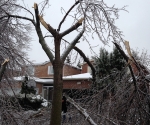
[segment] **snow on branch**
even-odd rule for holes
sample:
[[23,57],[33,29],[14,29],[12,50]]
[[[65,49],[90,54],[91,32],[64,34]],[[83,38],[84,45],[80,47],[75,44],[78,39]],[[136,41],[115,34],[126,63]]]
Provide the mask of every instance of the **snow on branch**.
[[65,61],[66,58],[69,53],[74,47],[78,42],[78,41],[82,36],[84,32],[84,28],[76,37],[68,46],[64,52],[63,53],[61,57],[62,61]]
[[66,95],[65,95],[67,99],[68,103],[69,102],[81,113],[91,125],[97,125],[90,116],[87,112],[86,109],[83,108],[72,99]]
[[57,34],[56,30],[44,21],[43,17],[39,15],[39,13],[37,3],[34,3],[35,16],[36,16],[37,25],[39,25],[39,20],[43,26],[54,36],[55,36],[56,32]]
[[[50,50],[50,49],[45,41],[45,40],[42,33],[40,26],[40,21],[39,17],[40,19],[38,7],[36,3],[34,3],[34,8],[36,19],[36,26],[35,26],[37,34],[39,38],[39,41],[43,49],[47,55],[50,59],[51,63],[53,60],[54,56]],[[44,22],[46,23],[45,20]],[[53,33],[52,35],[54,35]]]
[[131,66],[128,62],[129,62],[129,58],[125,53],[120,47],[117,43],[113,42],[116,47],[124,58],[129,65],[128,65],[130,72],[132,76],[133,81],[135,88],[136,91],[137,89],[136,80],[134,74],[134,73]]

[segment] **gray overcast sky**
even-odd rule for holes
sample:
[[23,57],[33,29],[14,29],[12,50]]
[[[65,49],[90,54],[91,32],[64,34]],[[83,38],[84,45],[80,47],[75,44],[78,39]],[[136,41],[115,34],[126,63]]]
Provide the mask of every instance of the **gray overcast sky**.
[[[146,49],[150,55],[149,41],[150,39],[150,0],[104,0],[106,4],[111,6],[115,4],[116,7],[122,7],[127,4],[126,10],[130,11],[128,12],[122,11],[119,13],[120,17],[119,18],[116,22],[117,27],[122,31],[123,31],[124,36],[123,38],[128,41],[130,42],[130,47],[134,49],[139,48],[142,52],[142,49]],[[62,7],[67,11],[69,8],[74,2],[74,0],[53,0],[55,1],[50,1],[50,8],[46,10],[44,17],[45,21],[51,25],[55,28],[57,28],[60,20],[62,19],[63,15],[60,8]],[[38,38],[35,32],[34,33],[33,31],[32,36],[33,41],[31,43],[31,48],[32,50],[28,52],[30,60],[34,60],[34,62],[43,62],[48,60],[47,56],[46,55],[43,51],[39,43],[38,42]],[[92,54],[90,53],[88,44],[84,41],[80,41],[82,42],[78,43],[78,47],[81,48],[86,55],[91,56]],[[100,41],[99,43],[99,39],[98,39],[91,40],[91,45],[94,46],[98,45],[98,47],[94,49],[97,54],[99,53],[99,48],[104,46]],[[34,13],[32,7],[35,1],[33,0],[29,0],[31,1],[25,1],[25,4],[28,5],[29,9]],[[66,38],[67,40],[71,40],[75,37],[74,34],[69,34]],[[108,50],[112,50],[112,43],[108,44],[111,47],[105,46]],[[62,28],[68,28],[69,26],[66,22]],[[50,40],[46,42],[49,44],[50,46],[52,42]],[[41,0],[36,0],[37,4],[41,2]],[[44,31],[46,34],[45,30]]]

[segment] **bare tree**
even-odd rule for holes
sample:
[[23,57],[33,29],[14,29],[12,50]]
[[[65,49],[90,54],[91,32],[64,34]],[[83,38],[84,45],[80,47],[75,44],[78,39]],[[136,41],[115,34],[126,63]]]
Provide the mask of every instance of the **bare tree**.
[[24,24],[16,18],[11,18],[7,13],[16,14],[20,11],[19,7],[15,5],[17,1],[18,0],[1,0],[0,3],[0,113],[1,111],[0,115],[1,121],[0,119],[0,124],[18,124],[14,115],[14,112],[18,111],[22,111],[22,109],[18,102],[18,101],[15,97],[13,98],[9,95],[8,91],[15,94],[13,87],[15,82],[13,81],[13,77],[17,76],[22,75],[22,71],[21,68],[26,64],[27,60],[27,56],[26,52],[29,47],[29,41],[30,39],[29,34],[30,30],[31,32],[30,25],[26,24]]
[[[124,7],[120,9],[114,7],[109,7],[103,2],[105,1],[91,0],[79,0],[74,3],[66,13],[62,20],[61,20],[57,29],[54,28],[49,24],[45,21],[42,15],[39,11],[39,7],[35,2],[34,6],[35,16],[35,21],[33,14],[23,6],[15,5],[17,7],[27,12],[32,15],[33,18],[25,17],[22,16],[18,14],[19,13],[14,14],[10,12],[5,12],[5,16],[1,18],[16,19],[17,23],[22,19],[30,21],[33,25],[39,38],[39,42],[50,60],[52,62],[54,70],[54,89],[51,116],[50,125],[60,125],[61,123],[61,102],[63,86],[62,73],[62,68],[65,60],[69,53],[74,49],[78,52],[79,52],[82,57],[83,55],[84,60],[87,61],[93,71],[93,74],[95,74],[94,71],[95,70],[81,50],[76,47],[76,45],[81,37],[89,42],[87,38],[86,40],[86,35],[90,30],[92,34],[96,34],[102,43],[107,44],[110,40],[114,40],[117,44],[118,43],[122,40],[121,36],[122,34],[114,24],[115,19],[119,17],[118,13],[120,10],[124,10]],[[78,30],[78,35],[70,42],[69,43],[65,50],[61,55],[60,51],[60,48],[62,43],[63,37],[76,30],[77,32]],[[54,44],[55,46],[53,52],[46,43],[41,29],[40,25],[41,23],[52,36],[54,40]],[[61,27],[67,18],[72,10],[76,10],[76,12],[73,17],[74,21],[73,25],[69,27],[69,28],[62,32],[59,31],[61,31]],[[47,3],[47,1],[46,0],[42,7],[42,13],[44,9],[44,8]]]
[[24,24],[20,21],[14,18],[14,19],[9,16],[8,13],[15,14],[21,9],[14,4],[18,1],[5,0],[1,0],[0,3],[0,42],[0,63],[2,64],[3,61],[8,58],[10,61],[8,64],[6,71],[7,75],[3,75],[5,76],[5,79],[10,79],[13,75],[17,75],[17,72],[20,71],[21,67],[24,65],[27,60],[27,56],[26,52],[29,47],[29,39],[30,41],[29,33],[31,29],[29,24]]
[[[83,90],[80,94],[82,97],[74,100],[79,103],[75,103],[72,99],[68,98],[72,105],[86,118],[82,120],[75,120],[80,124],[87,121],[91,124],[100,124],[117,125],[122,124],[126,125],[131,124],[139,124],[149,125],[150,121],[149,116],[150,112],[149,89],[149,78],[148,76],[149,72],[146,66],[144,66],[141,62],[137,61],[128,49],[129,56],[127,56],[118,43],[121,41],[123,41],[121,37],[121,33],[114,24],[115,18],[112,17],[118,17],[118,11],[125,8],[118,9],[114,7],[109,7],[102,1],[96,1],[89,0],[86,1],[82,0],[75,2],[66,13],[62,20],[60,22],[58,28],[54,28],[43,19],[42,15],[39,11],[38,6],[35,2],[34,6],[35,16],[35,21],[33,14],[28,10],[22,6],[14,4],[13,5],[21,10],[25,10],[27,12],[32,15],[33,18],[24,17],[16,13],[12,13],[8,11],[3,11],[4,13],[0,19],[6,19],[6,21],[9,16],[9,20],[14,19],[22,24],[19,19],[27,20],[31,22],[35,28],[36,31],[39,38],[39,42],[52,63],[54,68],[54,90],[52,108],[50,117],[50,125],[61,125],[61,101],[63,85],[62,76],[62,69],[64,62],[68,55],[73,49],[77,51],[91,67],[94,75],[95,69],[91,64],[83,52],[79,48],[75,47],[79,40],[83,38],[89,42],[86,38],[86,34],[90,30],[93,34],[97,34],[100,40],[105,44],[112,40],[113,40],[115,45],[126,61],[129,68],[130,73],[124,74],[123,79],[118,79],[122,74],[123,76],[124,71],[117,72],[115,77],[112,82],[115,88],[115,91],[112,95],[111,92],[106,92],[106,90],[112,90],[106,88],[111,86],[109,85],[102,89],[98,91],[94,86],[89,90],[91,94],[87,95]],[[41,29],[39,24],[42,24],[49,32],[54,40],[55,47],[53,51],[47,45]],[[74,22],[72,26],[65,31],[61,32],[61,27],[69,14],[72,10],[76,10],[74,17]],[[72,42],[65,41],[63,37],[75,30],[79,31],[77,35]],[[22,120],[23,121],[22,124],[30,123],[35,123],[35,117],[38,117],[41,112],[36,113],[38,114],[32,115]],[[66,42],[67,46],[65,50],[61,55],[60,51],[60,47],[63,43],[62,41]],[[12,114],[6,110],[4,114],[9,114],[7,118],[12,118]],[[47,0],[43,5],[41,10],[44,11],[44,8],[47,3]],[[137,71],[136,75],[133,66],[134,65]],[[108,76],[101,80],[110,78]],[[13,124],[18,123],[15,120]],[[49,115],[46,115],[45,118],[49,117]],[[22,111],[19,115],[21,116]]]

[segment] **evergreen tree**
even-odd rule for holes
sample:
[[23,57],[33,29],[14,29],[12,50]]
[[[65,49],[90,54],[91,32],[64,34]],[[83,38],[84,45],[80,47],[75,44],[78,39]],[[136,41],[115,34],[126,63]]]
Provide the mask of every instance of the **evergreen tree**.
[[[120,72],[125,66],[125,61],[120,53],[117,49],[118,48],[114,48],[113,51],[114,52],[109,53],[106,49],[102,48],[100,48],[100,52],[99,57],[95,57],[94,59],[95,61],[96,77],[97,86],[98,88],[102,88],[108,85],[113,86],[109,84],[114,82],[112,81],[116,78],[119,70]],[[121,79],[121,77],[117,78],[119,79]]]
[[109,75],[110,69],[110,63],[109,54],[107,50],[103,48],[100,48],[100,49],[99,57],[96,57],[95,60],[96,67],[95,65],[96,71],[96,73],[100,78],[106,76],[108,73]]
[[36,91],[33,86],[28,86],[28,82],[29,82],[28,76],[25,76],[24,81],[22,83],[21,90],[21,94],[25,94],[26,97],[26,94],[32,94],[30,93],[35,94],[36,92]]
[[116,69],[120,71],[124,68],[125,64],[125,61],[123,57],[120,53],[116,47],[115,48],[114,46],[113,51],[110,55],[112,55],[111,60],[111,67],[112,69]]

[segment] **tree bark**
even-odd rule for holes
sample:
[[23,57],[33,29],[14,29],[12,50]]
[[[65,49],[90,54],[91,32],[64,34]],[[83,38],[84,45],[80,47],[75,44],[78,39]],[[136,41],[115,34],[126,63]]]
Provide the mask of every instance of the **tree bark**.
[[51,116],[50,125],[61,125],[61,112],[62,98],[63,82],[62,77],[63,67],[63,63],[60,59],[60,45],[61,39],[58,37],[56,37],[55,40],[55,60],[53,61],[54,75],[54,89],[52,103],[52,107]]

